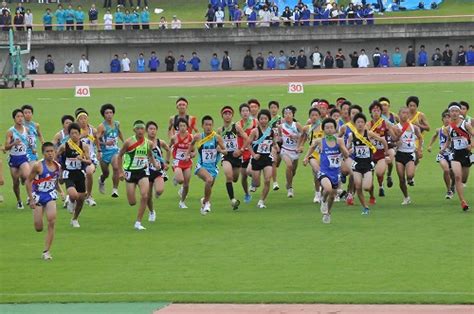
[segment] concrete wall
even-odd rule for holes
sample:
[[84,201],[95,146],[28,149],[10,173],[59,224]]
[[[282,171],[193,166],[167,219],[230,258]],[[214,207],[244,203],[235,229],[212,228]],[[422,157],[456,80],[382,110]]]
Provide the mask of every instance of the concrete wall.
[[[224,50],[229,50],[234,70],[242,70],[242,62],[246,49],[251,49],[254,58],[261,51],[265,58],[270,49],[276,54],[283,49],[287,55],[292,50],[304,49],[308,56],[315,46],[319,46],[322,52],[330,50],[334,55],[338,48],[342,48],[347,58],[350,52],[364,48],[370,56],[375,47],[393,52],[396,47],[400,47],[402,54],[406,52],[408,45],[412,45],[417,48],[423,43],[430,56],[438,46],[442,51],[445,44],[449,43],[455,52],[460,44],[466,47],[474,43],[474,22],[450,23],[394,25],[381,25],[308,27],[240,29],[230,28],[205,30],[205,29],[118,31],[56,32],[33,32],[32,37],[32,53],[40,62],[40,72],[43,72],[44,61],[47,54],[52,54],[58,71],[62,71],[65,63],[73,62],[77,67],[81,54],[86,54],[91,63],[90,72],[108,72],[110,61],[114,54],[128,53],[133,65],[132,69],[135,69],[135,63],[139,53],[143,52],[147,60],[152,50],[157,52],[161,62],[160,71],[164,70],[164,58],[170,49],[176,58],[182,53],[188,61],[192,52],[196,51],[201,59],[201,70],[210,70],[209,61],[215,51],[221,60]],[[22,45],[27,41],[24,33],[17,32],[14,40]],[[7,42],[7,33],[0,32],[0,45]],[[4,63],[6,54],[0,54],[0,67]],[[345,66],[350,66],[348,61]]]

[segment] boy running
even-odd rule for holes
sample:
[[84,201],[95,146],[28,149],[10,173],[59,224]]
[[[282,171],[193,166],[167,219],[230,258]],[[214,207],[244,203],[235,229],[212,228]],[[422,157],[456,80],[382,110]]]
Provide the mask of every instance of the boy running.
[[40,143],[43,144],[44,140],[43,136],[40,130],[40,125],[32,120],[34,111],[33,107],[30,105],[24,105],[21,109],[23,113],[24,117],[24,124],[27,129],[28,135],[29,148],[27,149],[27,153],[30,164],[38,160],[37,151],[37,142],[39,138]]
[[191,116],[187,113],[188,109],[188,102],[186,98],[180,96],[176,102],[176,107],[179,113],[170,117],[168,131],[168,137],[171,138],[179,131],[179,119],[183,119],[187,122],[188,126],[188,132],[191,134],[198,132],[197,124],[196,122],[197,120],[195,116]]

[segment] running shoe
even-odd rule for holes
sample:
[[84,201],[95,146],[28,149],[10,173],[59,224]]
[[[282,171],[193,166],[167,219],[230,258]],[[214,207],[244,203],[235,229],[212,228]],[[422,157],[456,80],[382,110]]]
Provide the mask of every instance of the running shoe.
[[72,219],[71,222],[72,227],[75,228],[80,228],[80,224],[79,224],[78,220],[76,220]]
[[294,196],[294,192],[293,188],[289,188],[287,193],[287,197],[289,198],[293,198]]
[[143,226],[142,226],[141,222],[137,221],[136,221],[134,225],[134,229],[140,231],[145,230],[147,229]]
[[90,206],[96,206],[97,204],[95,200],[90,196],[87,199],[86,197],[85,203]]
[[46,251],[42,253],[42,259],[46,261],[48,260],[52,260],[52,257],[49,251]]
[[99,191],[101,194],[105,194],[105,184],[100,178],[100,176],[98,180],[99,187]]
[[278,182],[274,182],[273,185],[273,190],[276,191],[280,189]]
[[117,198],[119,197],[118,190],[114,188],[111,195],[112,198]]
[[17,204],[17,209],[24,209],[24,206],[22,202],[20,200]]
[[257,205],[259,209],[260,208],[261,209],[266,208],[266,206],[263,200],[259,200]]
[[415,185],[415,181],[413,177],[412,179],[407,181],[407,184],[410,186],[414,186]]
[[379,197],[385,197],[385,192],[383,187],[380,187],[379,190]]
[[393,186],[393,181],[391,176],[387,176],[387,187],[390,188]]
[[178,205],[180,209],[186,209],[188,208],[184,201],[179,201],[179,205]]
[[245,203],[249,203],[251,201],[252,197],[250,194],[246,194],[244,197],[244,201]]
[[450,189],[446,194],[445,198],[448,199],[452,199],[454,195],[454,194]]
[[370,211],[369,208],[365,207],[367,208],[363,208],[362,211],[362,213],[360,214],[364,215],[368,215]]
[[153,211],[150,211],[149,214],[148,221],[151,222],[155,222],[156,220],[156,213],[153,209]]
[[408,197],[404,198],[401,204],[402,205],[407,205],[411,204],[411,199],[408,195]]
[[346,200],[346,204],[350,206],[353,206],[354,204],[354,202],[353,197],[351,193],[348,193]]
[[330,224],[331,220],[331,215],[329,214],[324,214],[322,218],[322,222],[325,224]]
[[469,206],[466,201],[462,201],[461,204],[462,210],[465,212],[469,211],[470,207],[469,209]]
[[313,203],[320,203],[321,199],[321,194],[318,190],[316,193],[315,191],[315,195],[313,199]]
[[232,205],[233,210],[238,210],[239,204],[240,206],[240,201],[235,199],[234,198],[231,202],[231,207]]
[[370,205],[375,205],[376,204],[376,200],[375,197],[370,197],[369,202]]

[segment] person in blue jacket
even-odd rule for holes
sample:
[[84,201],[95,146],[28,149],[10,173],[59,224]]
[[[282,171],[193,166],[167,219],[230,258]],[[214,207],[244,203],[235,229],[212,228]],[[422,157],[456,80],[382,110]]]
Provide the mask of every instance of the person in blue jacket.
[[269,54],[267,58],[267,69],[272,70],[274,70],[276,67],[276,59],[272,52],[273,51],[269,51]]
[[329,25],[330,14],[330,10],[327,6],[322,13],[321,19],[323,20],[322,23],[322,25]]
[[227,4],[229,13],[228,15],[229,17],[229,21],[232,21],[234,16],[235,7],[238,3],[238,0],[227,0]]
[[118,6],[114,15],[115,27],[116,30],[122,30],[123,28],[124,19],[124,15],[122,11],[121,13],[121,8],[119,7]]
[[466,53],[466,65],[470,66],[474,66],[474,46],[470,44],[469,49]]
[[216,10],[220,7],[223,11],[225,11],[225,7],[227,6],[226,0],[218,0],[217,3],[217,8],[214,10],[218,11]]
[[216,53],[213,53],[213,55],[210,61],[210,66],[212,71],[219,71],[220,64],[220,60],[218,58]]
[[56,19],[56,24],[57,24],[56,28],[58,31],[62,31],[64,30],[65,16],[65,12],[61,4],[59,4],[57,9],[54,14]]
[[313,10],[314,14],[313,15],[313,19],[316,21],[313,21],[313,26],[319,26],[320,24],[319,18],[320,20],[321,18],[321,8],[319,4],[318,4],[314,6]]
[[78,5],[77,10],[75,11],[76,29],[79,30],[83,30],[84,28],[83,23],[84,25],[85,14],[83,10],[81,5]]
[[146,62],[143,53],[140,53],[138,58],[137,61],[137,72],[141,72],[141,73],[145,72]]
[[115,54],[113,59],[112,60],[110,64],[110,69],[112,73],[120,73],[121,71],[121,63],[117,54]]
[[142,27],[142,29],[149,29],[150,18],[150,14],[147,6],[146,5],[140,14],[140,18]]
[[234,21],[237,23],[235,24],[237,28],[240,27],[240,22],[242,18],[242,9],[241,11],[238,5],[236,5],[234,9],[233,21]]
[[301,21],[302,19],[301,25],[304,26],[309,26],[310,24],[311,13],[307,5],[304,5],[303,10],[301,12]]
[[369,25],[374,25],[374,10],[371,6],[371,4],[367,4],[365,9],[364,12],[364,16],[366,20],[368,26]]
[[380,58],[380,66],[385,68],[390,66],[390,58],[387,50],[383,50],[383,52]]
[[44,13],[43,18],[44,30],[47,31],[51,31],[52,29],[52,25],[53,15],[51,14],[51,10],[48,8],[47,7],[45,14]]
[[200,61],[199,57],[198,57],[196,52],[194,52],[192,53],[192,57],[188,62],[190,65],[191,63],[191,70],[194,71],[199,71],[201,59]]
[[152,72],[157,72],[158,68],[159,68],[160,62],[157,56],[155,51],[152,51],[151,56],[148,63],[148,67],[151,73]]
[[426,51],[425,52],[425,47],[426,46],[422,45],[420,46],[420,50],[418,54],[418,66],[427,66],[428,62],[428,55]]
[[75,15],[75,11],[72,6],[70,3],[68,7],[64,12],[66,24],[66,30],[74,30]]
[[346,25],[346,23],[347,13],[345,8],[342,4],[340,7],[339,14],[338,19],[339,17],[339,24],[342,25]]
[[184,60],[184,55],[180,55],[180,57],[178,61],[177,62],[177,71],[180,72],[185,72],[186,70],[186,63],[187,65],[185,58]]
[[251,28],[255,28],[256,26],[257,17],[257,13],[255,7],[250,8],[252,9],[251,13],[249,14],[247,19],[248,23],[248,27]]
[[136,9],[134,9],[132,13],[130,15],[130,21],[132,25],[132,29],[137,30],[141,29],[140,28],[140,24],[139,19],[140,19],[140,15]]
[[356,19],[355,24],[358,25],[362,25],[365,16],[365,12],[363,8],[359,5],[357,5],[356,10],[355,17]]
[[130,30],[131,28],[131,18],[130,11],[127,9],[126,8],[125,13],[123,19],[125,27],[126,30]]

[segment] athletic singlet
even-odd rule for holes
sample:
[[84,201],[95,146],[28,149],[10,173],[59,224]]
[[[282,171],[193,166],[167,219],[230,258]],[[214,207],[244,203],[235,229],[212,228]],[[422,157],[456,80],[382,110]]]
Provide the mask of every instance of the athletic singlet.
[[[386,139],[387,140],[388,131],[388,127],[385,121],[382,121],[382,122],[377,128],[373,129],[373,127],[376,122],[372,121],[371,120],[370,125],[371,126],[370,130],[375,133],[381,137]],[[384,150],[384,146],[383,143],[375,139],[371,139],[371,141],[373,144],[377,149],[378,150]]]
[[113,128],[105,121],[101,123],[104,125],[104,133],[101,139],[101,143],[100,145],[102,150],[117,150],[118,148],[119,126],[119,122],[114,120],[114,124]]
[[9,155],[12,156],[26,156],[27,154],[27,150],[29,145],[27,128],[23,126],[23,132],[21,133],[16,130],[14,126],[9,129],[9,130],[12,134],[12,138],[11,143],[15,142],[18,138],[20,141],[20,143],[10,148]]
[[[198,148],[198,163],[206,168],[212,168],[217,167],[218,158],[217,143],[217,138],[215,135],[214,137],[210,139],[203,144]],[[201,133],[201,139],[202,139],[206,138],[207,134]]]
[[[132,150],[126,152],[124,157],[123,164],[123,169],[127,171],[134,170],[140,170],[147,169],[149,164],[148,159],[148,149],[149,141],[146,139],[144,139],[143,143],[136,147]],[[133,146],[137,141],[136,136],[133,136]]]
[[[242,119],[238,122],[243,130],[246,134],[248,136],[249,136],[253,129],[257,127],[258,124],[256,119],[252,119],[250,118],[248,119],[252,121],[247,125]],[[249,150],[245,150],[242,155],[243,162],[244,161],[250,160],[251,154]],[[237,140],[239,147],[243,147],[244,142],[244,138],[239,135],[238,136]]]
[[64,129],[63,129],[59,132],[60,134],[59,141],[60,142],[56,143],[57,147],[58,147],[62,145],[69,140],[69,134],[65,134]]
[[[452,149],[455,150],[463,150],[467,149],[470,143],[470,136],[469,139],[468,139],[460,134],[451,126],[449,126],[449,133],[451,137],[452,143]],[[469,133],[466,128],[465,125],[466,121],[462,120],[461,124],[457,127],[465,133],[469,135]]]
[[174,159],[179,161],[183,161],[186,159],[187,153],[193,138],[191,134],[187,134],[186,138],[181,138],[178,132],[177,137],[177,143],[174,144],[172,153]]
[[298,141],[292,137],[296,136],[299,136],[299,131],[298,131],[296,122],[292,122],[291,124],[287,124],[286,122],[281,123],[282,143],[282,148],[289,151],[296,151],[298,143]]
[[42,173],[37,175],[34,180],[32,185],[33,189],[33,192],[49,193],[50,192],[55,191],[56,187],[57,180],[59,177],[60,169],[60,165],[54,161],[55,169],[52,171],[48,168],[45,160],[43,158],[42,163],[42,169],[43,167]]
[[[62,160],[63,160],[65,170],[72,171],[81,171],[82,167],[82,161],[77,158],[80,154],[79,152],[75,150],[70,147],[68,142],[66,142],[65,145],[65,151],[64,151]],[[84,146],[82,142],[79,142],[78,145],[81,150],[82,150]]]
[[[193,116],[187,115],[183,118],[188,122],[188,131],[191,135],[193,133],[194,127],[196,123],[196,118]],[[178,116],[180,115],[175,115],[173,119],[173,127],[176,132],[179,131],[179,124],[178,120],[183,117]]]
[[[446,127],[442,126],[439,130],[438,134],[439,138],[439,145],[440,149],[443,149],[448,139],[448,136],[444,134],[444,132],[442,131],[446,130]],[[448,149],[449,151],[449,148]]]
[[270,127],[270,131],[267,136],[265,136],[262,140],[263,133],[260,127],[258,127],[258,137],[252,144],[253,151],[257,154],[259,154],[263,156],[268,156],[271,154],[274,141],[274,133],[272,129]]
[[329,176],[338,176],[342,162],[342,155],[339,144],[337,144],[333,147],[328,146],[325,138],[323,138],[321,142],[320,157],[320,171]]
[[[275,116],[276,120],[269,126],[273,129],[274,134],[277,135],[279,134],[279,127],[282,123],[282,121],[281,116]],[[279,137],[277,140],[280,141]],[[273,118],[272,119],[273,121]]]
[[229,154],[234,152],[240,147],[238,143],[238,136],[235,123],[233,123],[230,129],[225,129],[225,127],[222,127],[222,137],[224,144],[225,148]]
[[[415,134],[414,126],[410,122],[409,126],[401,136],[399,140],[400,142],[398,147],[398,151],[408,153],[412,153],[416,150],[415,142],[417,138]],[[397,126],[401,131],[404,127],[399,123],[398,122]]]
[[[353,157],[355,162],[363,164],[366,163],[370,163],[372,159],[372,150],[355,136],[353,136],[352,143],[354,151],[353,152]],[[368,141],[368,131],[364,129],[364,135],[363,135]]]
[[28,122],[25,121],[24,126],[26,127],[27,131],[27,137],[29,146],[28,150],[31,152],[37,148],[37,142],[38,132],[36,127],[36,123],[32,121]]
[[[421,114],[420,110],[419,112],[418,110],[417,112],[413,117],[409,119],[409,122],[412,124],[418,125],[420,122],[420,118],[419,118]],[[425,131],[420,129],[422,136]]]
[[86,134],[83,133],[83,129],[81,127],[81,142],[88,145],[90,152],[89,150],[90,159],[93,161],[97,160],[97,158],[95,150],[95,139],[93,129],[89,124],[88,129],[88,133]]
[[348,145],[348,141],[349,137],[352,133],[352,131],[348,125],[348,124],[352,122],[347,122],[349,123],[345,123],[345,127],[346,125],[344,136],[343,134],[344,142],[347,146]]
[[[161,144],[159,139],[156,139],[156,146],[152,148],[152,154],[156,161],[160,163],[161,169],[163,169],[164,165],[164,161],[162,152],[161,148]],[[151,171],[157,171],[156,167],[151,163],[149,165]]]

